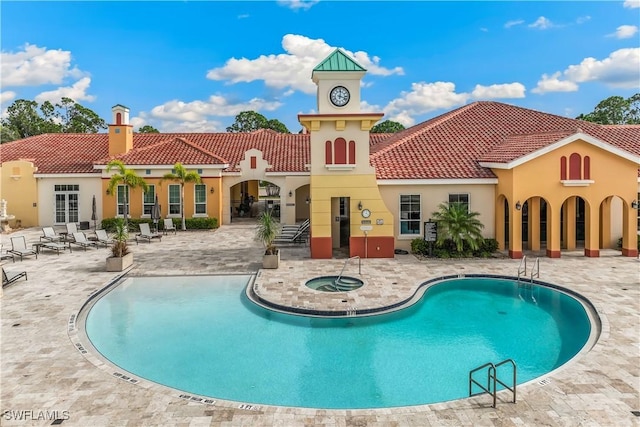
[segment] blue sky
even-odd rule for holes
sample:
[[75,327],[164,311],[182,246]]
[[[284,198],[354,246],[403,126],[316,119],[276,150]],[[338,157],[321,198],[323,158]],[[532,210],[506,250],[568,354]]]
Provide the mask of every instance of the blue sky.
[[116,104],[128,105],[134,130],[147,123],[164,132],[182,131],[205,132],[225,131],[240,111],[253,110],[284,123],[293,132],[300,130],[296,115],[316,112],[315,86],[311,80],[311,69],[338,46],[368,70],[362,85],[362,111],[386,113],[384,117],[409,126],[477,100],[494,100],[570,117],[591,111],[599,101],[613,95],[627,97],[640,91],[640,0],[606,1],[433,2],[321,1],[146,2],[1,2],[1,91],[2,113],[16,99],[57,102],[63,96],[71,97],[111,123],[111,107]]

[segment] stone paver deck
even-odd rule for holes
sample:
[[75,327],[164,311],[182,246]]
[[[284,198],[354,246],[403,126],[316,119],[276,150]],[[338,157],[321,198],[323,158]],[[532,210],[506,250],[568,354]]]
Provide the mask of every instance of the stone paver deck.
[[[5,261],[3,267],[9,271],[28,270],[29,281],[21,280],[5,288],[0,303],[2,316],[0,425],[52,425],[51,413],[63,419],[62,426],[224,426],[228,425],[267,426],[581,426],[640,426],[640,418],[631,412],[640,410],[640,263],[637,259],[618,256],[615,251],[604,251],[601,258],[585,258],[577,253],[564,253],[561,259],[541,259],[541,280],[569,288],[587,297],[598,310],[602,323],[600,338],[593,348],[544,378],[544,385],[534,381],[518,387],[518,403],[506,403],[507,395],[499,395],[498,408],[492,408],[489,396],[421,406],[371,410],[322,410],[259,405],[240,407],[244,403],[217,400],[214,406],[182,399],[178,391],[143,381],[135,384],[114,376],[112,368],[91,352],[84,354],[76,348],[78,336],[68,322],[91,294],[112,280],[116,274],[105,272],[106,248],[84,250],[74,247],[72,253],[47,251],[14,263]],[[327,304],[326,294],[299,292],[308,278],[340,273],[344,259],[310,260],[308,248],[297,246],[282,248],[281,267],[276,270],[260,270],[262,249],[253,239],[253,225],[240,224],[220,227],[216,232],[181,232],[163,237],[161,242],[132,244],[136,264],[130,275],[160,275],[246,273],[258,272],[257,285],[299,305]],[[508,259],[470,260],[419,260],[411,255],[399,255],[394,259],[362,259],[362,273],[367,285],[349,297],[348,305],[360,308],[399,295],[425,280],[442,275],[475,273],[515,276],[519,261]],[[26,235],[28,243],[38,241],[40,228],[15,231],[11,236]],[[346,273],[357,277],[357,265],[348,266]],[[10,246],[9,235],[2,235],[2,244]]]

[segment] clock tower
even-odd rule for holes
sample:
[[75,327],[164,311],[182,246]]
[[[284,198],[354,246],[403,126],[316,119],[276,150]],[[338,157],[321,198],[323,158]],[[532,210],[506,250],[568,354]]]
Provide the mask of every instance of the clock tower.
[[369,131],[374,124],[382,118],[383,114],[361,112],[360,83],[367,71],[340,49],[336,49],[313,70],[312,79],[317,86],[317,114],[302,114],[298,116],[300,122],[310,134],[311,168],[310,190],[311,240],[311,258],[331,258],[335,249],[348,249],[350,256],[371,257],[394,257],[393,217],[384,204],[377,185],[375,171],[369,161]]

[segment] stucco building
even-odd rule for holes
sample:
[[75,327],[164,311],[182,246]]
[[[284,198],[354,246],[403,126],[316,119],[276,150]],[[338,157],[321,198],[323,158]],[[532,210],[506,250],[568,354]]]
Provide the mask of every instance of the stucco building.
[[[424,224],[442,202],[461,201],[480,214],[485,237],[492,237],[516,259],[527,249],[545,250],[548,257],[561,257],[562,250],[583,247],[585,256],[597,257],[601,248],[615,248],[620,237],[624,256],[637,256],[640,143],[640,125],[610,126],[581,121],[496,102],[474,102],[395,134],[370,134],[370,129],[383,117],[382,113],[360,111],[361,80],[367,71],[338,49],[315,68],[311,76],[317,87],[317,114],[301,114],[298,118],[306,133],[282,134],[267,130],[244,133],[186,133],[134,134],[127,107],[115,105],[107,134],[44,134],[1,145],[1,197],[7,200],[10,213],[24,226],[58,225],[90,220],[95,197],[99,219],[123,215],[124,186],[114,194],[106,194],[110,175],[105,169],[110,160],[119,159],[151,185],[147,194],[135,189],[130,195],[130,217],[150,217],[156,194],[159,198],[163,217],[180,217],[179,186],[161,179],[178,162],[200,174],[203,184],[188,184],[185,193],[185,217],[216,217],[221,225],[231,222],[246,195],[277,210],[284,224],[311,218],[311,253],[314,258],[330,258],[337,247],[362,257],[393,257],[395,249],[409,249],[411,240],[423,236]],[[260,184],[266,181],[274,191],[266,199]]]

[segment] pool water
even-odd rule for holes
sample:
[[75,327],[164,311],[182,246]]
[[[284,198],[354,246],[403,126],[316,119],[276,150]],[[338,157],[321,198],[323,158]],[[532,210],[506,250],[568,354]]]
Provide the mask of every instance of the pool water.
[[482,364],[512,358],[518,366],[518,384],[543,375],[566,362],[586,344],[590,331],[589,319],[580,303],[565,294],[542,287],[520,288],[513,281],[483,278],[451,280],[432,286],[418,304],[395,313],[361,318],[324,319],[282,314],[262,309],[246,299],[244,289],[251,276],[195,276],[158,278],[131,278],[114,288],[94,304],[87,316],[86,331],[91,343],[103,356],[131,374],[193,394],[248,403],[317,408],[375,408],[425,404],[467,397],[469,371]]

